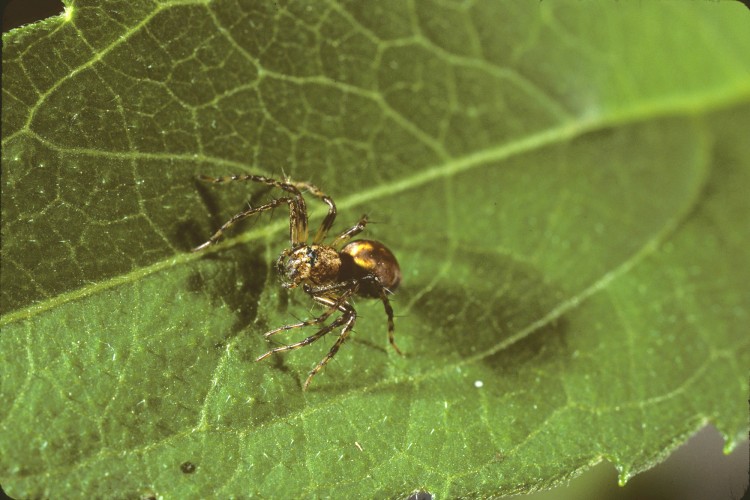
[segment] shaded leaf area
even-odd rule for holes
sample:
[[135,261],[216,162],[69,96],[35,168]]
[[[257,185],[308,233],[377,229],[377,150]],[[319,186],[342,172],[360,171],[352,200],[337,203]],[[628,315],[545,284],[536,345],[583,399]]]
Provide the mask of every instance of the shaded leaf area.
[[[524,492],[558,484],[604,458],[616,465],[622,481],[658,462],[708,420],[722,430],[729,449],[746,434],[748,274],[745,258],[749,147],[741,136],[750,115],[750,38],[742,31],[747,14],[730,6],[652,6],[491,3],[466,8],[439,2],[254,4],[219,1],[208,4],[137,2],[71,5],[70,18],[49,20],[4,36],[1,350],[12,362],[1,365],[0,480],[12,496],[90,495],[246,496],[405,496],[419,488],[446,497]],[[252,361],[269,348],[261,332],[315,312],[300,293],[281,292],[270,264],[284,245],[286,217],[282,210],[239,227],[223,245],[201,255],[187,253],[233,213],[276,194],[251,185],[207,186],[194,181],[197,173],[216,175],[248,171],[312,180],[337,199],[340,215],[334,230],[344,230],[366,211],[373,221],[366,234],[391,246],[401,262],[405,279],[394,300],[401,358],[387,346],[383,306],[358,299],[359,320],[353,336],[305,394],[300,385],[334,340],[329,336],[312,346],[256,364]],[[325,207],[310,200],[314,227]]]

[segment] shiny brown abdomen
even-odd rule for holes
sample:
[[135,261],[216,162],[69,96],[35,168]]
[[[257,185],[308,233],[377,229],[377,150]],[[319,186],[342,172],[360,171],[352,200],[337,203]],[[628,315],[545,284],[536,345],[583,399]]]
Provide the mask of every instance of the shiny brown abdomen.
[[[371,240],[356,240],[345,245],[339,253],[342,262],[342,266],[339,275],[339,281],[357,278],[362,278],[368,275],[375,275],[383,285],[391,292],[397,288],[401,280],[401,274],[400,267],[394,255],[386,246],[379,242]],[[376,297],[380,296],[380,289],[374,285],[369,287],[367,283],[363,283],[358,293],[363,296]]]

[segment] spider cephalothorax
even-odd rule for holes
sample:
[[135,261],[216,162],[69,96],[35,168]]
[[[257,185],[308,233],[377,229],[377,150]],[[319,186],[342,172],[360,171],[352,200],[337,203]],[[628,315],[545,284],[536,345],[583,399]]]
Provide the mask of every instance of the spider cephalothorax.
[[337,251],[330,246],[314,245],[305,245],[290,252],[284,251],[276,264],[284,287],[293,288],[301,284],[322,285],[336,280],[341,266],[341,259]]
[[[232,217],[207,241],[194,250],[201,250],[217,242],[225,230],[240,220],[285,204],[290,207],[290,247],[283,251],[275,263],[284,288],[301,287],[312,299],[327,309],[318,317],[280,327],[265,333],[266,338],[281,332],[312,325],[321,325],[336,312],[342,313],[339,317],[302,341],[272,349],[255,360],[263,360],[275,353],[296,349],[310,344],[337,328],[341,329],[338,338],[326,356],[312,369],[302,388],[307,388],[313,378],[334,356],[353,328],[357,314],[349,299],[355,295],[381,299],[387,316],[389,342],[400,355],[399,350],[394,341],[393,311],[387,296],[398,287],[401,280],[401,272],[396,258],[385,245],[374,240],[349,240],[363,231],[368,221],[366,216],[362,216],[357,224],[341,233],[328,245],[322,243],[334,222],[337,213],[334,201],[312,184],[288,180],[280,181],[257,175],[246,174],[214,178],[202,176],[201,180],[217,183],[236,181],[253,181],[280,188],[288,194],[263,205],[245,210]],[[305,202],[301,190],[305,190],[328,205],[328,212],[316,234],[312,243],[308,245],[308,219]]]

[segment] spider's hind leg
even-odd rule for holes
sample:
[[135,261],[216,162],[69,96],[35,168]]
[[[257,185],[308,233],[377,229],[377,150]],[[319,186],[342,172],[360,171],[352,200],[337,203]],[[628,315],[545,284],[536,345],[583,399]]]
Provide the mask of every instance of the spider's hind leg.
[[357,224],[347,229],[337,236],[332,242],[330,246],[334,248],[339,249],[347,242],[353,237],[362,232],[365,228],[368,222],[368,216],[365,214],[363,214]]
[[312,319],[281,327],[267,332],[264,336],[269,337],[277,333],[306,326],[322,323],[335,312],[343,312],[340,317],[314,334],[299,342],[275,348],[258,357],[255,361],[260,361],[276,353],[294,350],[310,344],[318,340],[331,331],[343,325],[345,325],[338,339],[327,355],[310,373],[303,386],[303,390],[307,389],[314,375],[330,361],[353,327],[356,319],[356,312],[346,299],[355,291],[351,289],[335,299],[324,296],[317,296],[310,292],[315,301],[330,308],[324,314]]
[[313,378],[336,354],[340,347],[347,338],[354,326],[357,316],[355,309],[347,302],[340,304],[345,311],[339,319],[343,325],[344,325],[338,338],[327,354],[310,372],[303,386],[303,390],[306,390]]
[[381,285],[379,297],[383,304],[387,316],[388,332],[388,336],[389,342],[394,349],[399,355],[403,355],[402,351],[399,348],[396,344],[394,338],[394,332],[395,328],[394,323],[394,313],[390,301],[387,296],[388,292],[386,288]]
[[[268,338],[282,332],[298,328],[302,328],[308,326],[317,325],[325,322],[331,315],[339,310],[336,302],[334,305],[329,307],[324,313],[316,317],[292,324],[282,326],[269,331],[264,334],[264,338]],[[338,299],[339,303],[346,299]]]

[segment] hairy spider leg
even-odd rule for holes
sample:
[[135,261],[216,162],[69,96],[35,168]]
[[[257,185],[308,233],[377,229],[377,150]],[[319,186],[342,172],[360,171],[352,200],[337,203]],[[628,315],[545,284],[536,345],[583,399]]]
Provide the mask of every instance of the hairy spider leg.
[[357,224],[351,227],[344,231],[340,234],[331,242],[331,246],[338,250],[353,237],[362,232],[365,228],[368,222],[368,218],[365,213],[360,219]]
[[336,300],[325,297],[312,296],[314,300],[319,303],[328,306],[334,311],[339,311],[343,313],[340,317],[314,334],[302,340],[302,341],[272,349],[256,359],[256,363],[276,353],[294,350],[308,345],[318,340],[322,337],[336,328],[343,325],[339,338],[329,352],[310,373],[303,386],[303,390],[306,390],[314,375],[327,364],[337,351],[352,329],[357,316],[356,312],[346,300],[341,301],[341,299]]
[[380,281],[376,276],[369,275],[362,278],[350,280],[343,282],[316,288],[305,286],[304,291],[314,297],[318,294],[323,294],[338,290],[343,288],[347,290],[347,295],[352,295],[356,293],[360,285],[364,281],[370,281],[376,284],[379,288],[379,298],[382,302],[387,316],[388,334],[389,343],[399,355],[404,355],[397,345],[396,346],[394,333],[395,329],[394,322],[394,313],[387,295],[391,293]]
[[[200,181],[215,183],[227,183],[235,181],[251,181],[260,183],[279,188],[293,195],[284,199],[289,200],[290,214],[290,243],[293,248],[298,248],[307,242],[308,234],[308,224],[306,206],[303,196],[297,187],[294,183],[284,182],[258,175],[248,174],[232,175],[218,177],[212,177],[203,175],[199,176]],[[195,250],[201,249],[211,244],[208,242]]]
[[306,182],[289,182],[300,190],[305,189],[317,198],[321,200],[328,205],[328,212],[317,232],[313,240],[313,244],[320,244],[325,238],[328,232],[331,228],[335,220],[337,213],[336,207],[333,199],[324,193],[316,186]]
[[258,207],[252,208],[236,214],[226,222],[205,242],[192,250],[194,252],[200,251],[209,246],[216,243],[221,237],[225,230],[241,220],[261,212],[272,209],[284,204],[289,204],[291,210],[293,210],[294,198],[283,197],[275,199],[268,203]]
[[402,351],[398,347],[395,342],[394,335],[394,313],[389,300],[387,296],[387,290],[385,287],[381,287],[380,292],[380,298],[384,306],[385,311],[387,316],[388,326],[388,334],[389,342],[394,349],[399,355],[403,355]]
[[347,301],[339,305],[339,310],[345,311],[339,319],[344,325],[338,338],[327,354],[310,372],[303,386],[303,390],[306,390],[313,378],[335,355],[343,343],[348,337],[356,321],[357,315],[356,311]]
[[[331,315],[337,311],[338,305],[346,301],[353,293],[355,289],[353,287],[336,299],[336,304],[334,307],[330,307],[320,316],[293,324],[291,324],[276,328],[265,333],[263,337],[268,338],[278,333],[294,329],[322,323],[328,319]],[[312,299],[316,299],[314,295]]]
[[[347,310],[344,305],[351,307],[346,301],[341,299],[335,300],[325,297],[312,297],[317,302],[327,306],[331,309],[322,316],[329,316],[337,311],[346,313],[314,334],[296,343],[281,346],[273,349],[256,358],[256,362],[260,361],[278,352],[283,352],[296,349],[310,344],[317,340],[345,322]],[[267,335],[275,333],[275,329],[265,335]],[[295,328],[298,326],[292,325],[287,325],[291,328]],[[283,330],[283,327],[276,330]]]
[[342,288],[346,289],[346,296],[356,294],[360,284],[364,281],[370,281],[376,284],[379,290],[378,298],[382,301],[386,316],[388,316],[388,341],[396,352],[403,356],[403,354],[396,344],[394,336],[395,327],[393,321],[393,307],[391,307],[391,302],[388,298],[388,294],[391,293],[380,281],[377,276],[368,275],[364,277],[341,282],[315,288],[305,285],[305,292],[315,298],[316,295],[332,292]]

